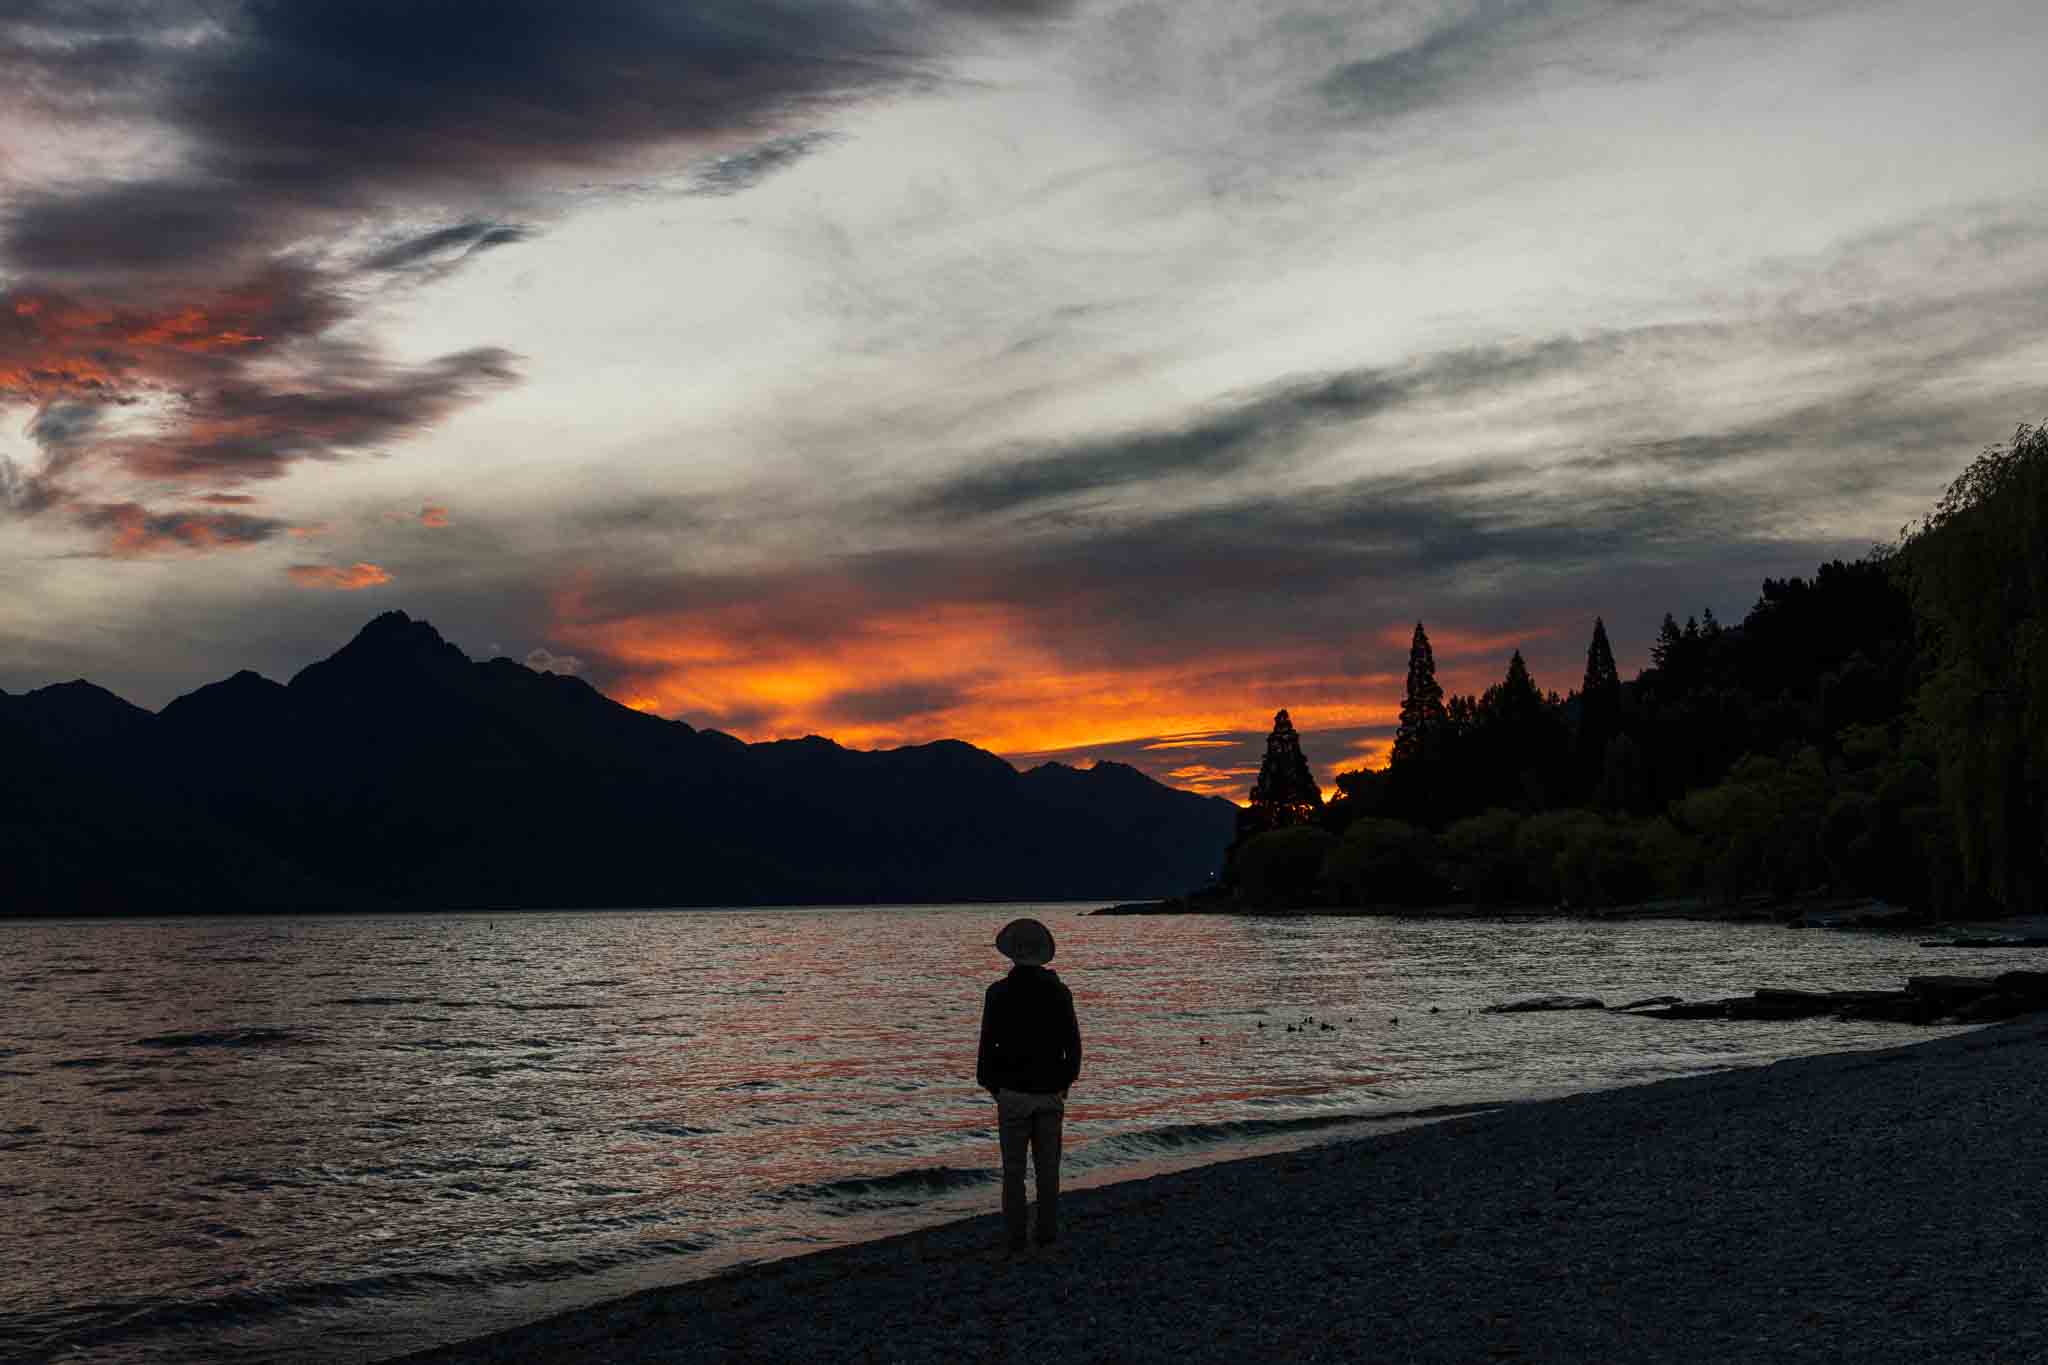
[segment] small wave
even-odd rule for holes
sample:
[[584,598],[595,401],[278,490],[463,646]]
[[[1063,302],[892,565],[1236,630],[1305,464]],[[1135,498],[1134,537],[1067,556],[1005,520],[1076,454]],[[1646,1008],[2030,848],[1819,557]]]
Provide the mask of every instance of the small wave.
[[1485,1104],[1454,1104],[1399,1111],[1378,1111],[1294,1116],[1285,1118],[1226,1120],[1173,1125],[1116,1134],[1097,1140],[1077,1154],[1079,1165],[1093,1165],[1130,1156],[1155,1156],[1211,1146],[1252,1141],[1326,1129],[1455,1116],[1499,1107]]
[[368,995],[345,997],[323,1000],[315,1003],[324,1006],[359,1007],[384,1006],[419,1005],[431,1003],[429,997],[389,996]]
[[992,1169],[936,1166],[790,1186],[766,1197],[773,1203],[804,1202],[850,1203],[870,1207],[916,1203],[941,1194],[988,1184],[999,1177]]
[[135,1045],[176,1049],[207,1047],[251,1047],[300,1041],[297,1037],[283,1028],[250,1027],[185,1033],[170,1033],[137,1039]]
[[622,978],[610,979],[579,980],[562,983],[562,989],[583,988],[604,988],[631,985],[629,979]]
[[678,1123],[655,1121],[641,1121],[625,1124],[626,1131],[652,1135],[685,1138],[711,1135],[719,1130],[708,1128],[697,1128]]
[[541,1012],[578,1011],[598,1008],[597,1002],[586,1002],[566,1001],[564,1002],[498,1002],[502,1008],[518,1012]]
[[[653,1240],[578,1256],[499,1263],[461,1270],[400,1271],[348,1279],[290,1281],[177,1302],[136,1297],[89,1303],[63,1315],[65,1320],[38,1345],[38,1354],[76,1353],[120,1342],[164,1334],[239,1327],[279,1316],[355,1304],[417,1300],[440,1295],[463,1295],[580,1277],[635,1263],[699,1253],[717,1244],[712,1237],[691,1237]],[[239,1231],[225,1226],[210,1236],[235,1237]]]

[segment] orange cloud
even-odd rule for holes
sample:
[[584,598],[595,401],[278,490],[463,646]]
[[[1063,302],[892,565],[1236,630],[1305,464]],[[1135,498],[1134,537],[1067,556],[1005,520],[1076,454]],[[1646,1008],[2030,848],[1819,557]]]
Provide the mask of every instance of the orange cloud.
[[1393,741],[1391,737],[1366,738],[1353,745],[1338,762],[1332,765],[1332,771],[1344,771],[1362,768],[1376,771],[1385,768],[1390,761]]
[[1241,800],[1246,788],[1259,771],[1257,766],[1219,768],[1201,764],[1193,764],[1169,770],[1165,775],[1171,785],[1203,795],[1221,796],[1236,801]]
[[342,591],[355,591],[391,583],[391,575],[380,566],[363,561],[346,567],[301,564],[289,566],[286,571],[291,580],[301,587]]
[[135,502],[85,504],[76,510],[78,523],[104,536],[104,554],[127,559],[166,551],[202,551],[245,547],[260,543],[285,528],[278,521],[236,512],[153,512]]
[[[42,453],[34,467],[10,472],[15,507],[31,515],[55,511],[87,527],[113,531],[106,552],[124,555],[170,542],[191,549],[246,542],[255,524],[194,523],[180,533],[175,512],[149,509],[142,516],[156,528],[126,535],[104,510],[163,496],[167,484],[197,485],[219,506],[243,484],[280,477],[296,463],[374,451],[435,423],[485,391],[514,379],[510,354],[484,347],[417,365],[397,364],[360,345],[325,347],[305,344],[330,331],[355,308],[336,278],[306,268],[279,266],[225,287],[192,285],[111,301],[22,284],[0,289],[0,419],[15,407],[33,412],[26,432]],[[445,525],[445,509],[426,508],[421,520]]]
[[429,504],[422,507],[417,518],[420,524],[426,527],[436,529],[446,528],[450,524],[447,507]]

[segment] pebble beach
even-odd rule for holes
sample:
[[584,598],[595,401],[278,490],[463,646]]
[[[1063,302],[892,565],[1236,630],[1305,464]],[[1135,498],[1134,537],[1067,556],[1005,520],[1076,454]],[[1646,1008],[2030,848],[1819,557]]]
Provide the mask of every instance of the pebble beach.
[[1222,1163],[1065,1196],[1065,1241],[1050,1253],[1003,1262],[995,1213],[897,1237],[738,1269],[401,1358],[408,1365],[550,1362],[1493,1360],[2048,1361],[2048,1018],[2036,1017],[1879,1051],[1800,1057],[1763,1066],[1521,1104],[1370,1138]]

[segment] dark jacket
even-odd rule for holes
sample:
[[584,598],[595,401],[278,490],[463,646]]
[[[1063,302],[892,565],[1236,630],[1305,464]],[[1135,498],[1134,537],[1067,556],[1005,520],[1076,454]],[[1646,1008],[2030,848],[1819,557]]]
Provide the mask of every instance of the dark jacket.
[[992,1091],[1000,1088],[1043,1094],[1065,1091],[1079,1076],[1082,1048],[1071,992],[1049,968],[1019,965],[986,989],[976,1076],[979,1085]]

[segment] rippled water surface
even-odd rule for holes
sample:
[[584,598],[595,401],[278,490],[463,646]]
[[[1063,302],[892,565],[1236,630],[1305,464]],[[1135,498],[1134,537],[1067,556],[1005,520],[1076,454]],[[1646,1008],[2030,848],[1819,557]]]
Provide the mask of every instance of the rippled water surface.
[[1707,924],[1079,917],[1079,907],[969,907],[0,923],[0,1305],[0,1359],[364,1361],[750,1259],[891,1232],[994,1204],[992,1107],[972,1081],[980,991],[1004,966],[988,946],[1004,920],[1033,912],[1053,925],[1082,1020],[1088,1060],[1069,1109],[1067,1170],[1076,1185],[1364,1130],[1429,1110],[1625,1084],[1815,1051],[1893,1045],[1934,1031],[1842,1023],[1659,1022],[1591,1013],[1487,1015],[1482,1006],[1533,993],[1713,996],[1768,986],[1896,987],[1908,973],[2004,970],[2023,954],[1918,948],[1910,939]]

